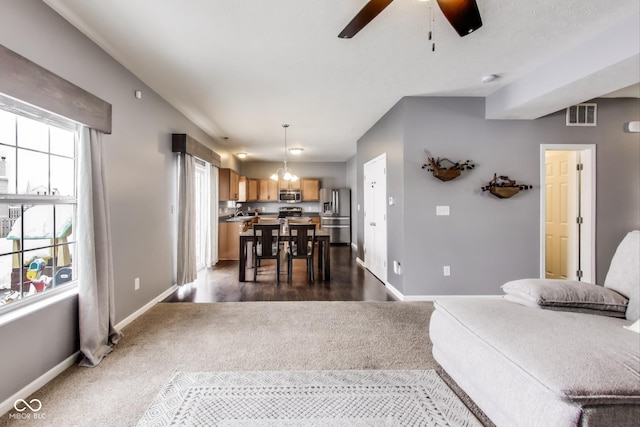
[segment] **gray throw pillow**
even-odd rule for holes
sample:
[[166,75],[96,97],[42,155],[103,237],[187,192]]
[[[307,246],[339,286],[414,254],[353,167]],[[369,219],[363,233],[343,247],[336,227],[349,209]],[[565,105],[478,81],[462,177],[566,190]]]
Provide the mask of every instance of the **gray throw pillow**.
[[505,283],[502,288],[505,293],[505,299],[527,306],[564,311],[570,311],[624,318],[628,302],[627,298],[615,291],[594,284],[567,280],[545,279],[521,279]]
[[628,233],[619,245],[611,261],[610,266],[604,284],[605,287],[613,290],[623,295],[629,299],[629,303],[626,313],[626,319],[633,321],[640,319],[640,231],[636,230]]

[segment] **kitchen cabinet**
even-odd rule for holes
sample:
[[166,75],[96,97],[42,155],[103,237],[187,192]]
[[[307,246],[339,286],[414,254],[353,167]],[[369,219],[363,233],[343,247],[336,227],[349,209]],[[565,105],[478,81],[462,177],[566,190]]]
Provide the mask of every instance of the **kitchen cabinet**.
[[303,178],[298,181],[300,181],[301,197],[301,201],[305,202],[310,201],[319,201],[320,180],[316,178]]
[[257,200],[265,202],[278,202],[278,182],[270,179],[258,179],[258,196]]
[[252,219],[246,221],[234,222],[218,222],[218,256],[219,260],[239,260],[239,237],[241,232],[247,230]]
[[239,182],[239,196],[238,201],[243,202],[250,202],[258,200],[258,181],[259,180],[245,177],[240,177]]
[[299,190],[301,189],[300,184],[301,180],[299,179],[295,181],[289,181],[281,179],[278,182],[279,185],[279,189],[283,189],[290,190],[288,189],[295,190]]
[[219,200],[224,201],[237,201],[239,198],[239,177],[238,173],[231,169],[227,168],[221,168],[219,171]]

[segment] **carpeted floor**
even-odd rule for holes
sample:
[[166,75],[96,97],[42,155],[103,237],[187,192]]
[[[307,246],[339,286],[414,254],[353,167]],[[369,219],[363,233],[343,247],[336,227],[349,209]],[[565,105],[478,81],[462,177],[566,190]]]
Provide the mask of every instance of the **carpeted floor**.
[[175,371],[230,371],[388,369],[435,369],[428,337],[428,325],[433,305],[427,302],[245,302],[202,304],[180,303],[158,304],[123,330],[125,337],[97,368],[71,367],[28,399],[38,398],[42,403],[41,420],[10,419],[8,415],[0,416],[0,425],[23,426],[130,426],[136,424],[163,385]]

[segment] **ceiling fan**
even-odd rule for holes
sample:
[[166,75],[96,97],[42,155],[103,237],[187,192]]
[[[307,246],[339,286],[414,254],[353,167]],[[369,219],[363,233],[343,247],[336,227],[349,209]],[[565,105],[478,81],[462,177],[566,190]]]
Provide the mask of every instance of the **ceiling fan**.
[[[482,22],[477,4],[475,0],[437,0],[438,5],[449,22],[456,31],[462,37],[476,30],[482,26]],[[348,39],[354,36],[388,6],[394,0],[370,0],[347,25],[337,37]]]

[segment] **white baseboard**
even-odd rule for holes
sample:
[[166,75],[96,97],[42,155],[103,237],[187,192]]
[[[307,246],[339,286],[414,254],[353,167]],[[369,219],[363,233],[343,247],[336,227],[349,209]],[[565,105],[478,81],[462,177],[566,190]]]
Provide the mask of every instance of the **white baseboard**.
[[50,381],[67,369],[77,363],[81,353],[78,351],[45,373],[0,404],[0,417],[3,416],[13,408],[16,401],[20,399],[25,399],[45,385]]
[[[434,301],[439,298],[465,298],[469,297],[480,298],[502,298],[502,295],[405,295],[396,288],[391,284],[385,281],[383,283],[388,290],[400,301]],[[356,258],[356,262],[362,267],[368,270],[363,260],[357,257]]]
[[173,293],[178,287],[177,285],[174,285],[168,289],[136,311],[115,325],[116,329],[120,330],[125,327],[143,314],[150,309],[159,302],[163,300]]

